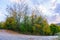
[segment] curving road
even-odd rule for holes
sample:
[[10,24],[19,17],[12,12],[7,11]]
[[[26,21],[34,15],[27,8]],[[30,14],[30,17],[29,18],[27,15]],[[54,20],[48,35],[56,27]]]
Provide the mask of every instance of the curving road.
[[13,32],[13,34],[10,30],[10,32],[5,30],[0,30],[0,40],[54,40],[58,37],[56,36],[38,36],[26,35],[20,34]]

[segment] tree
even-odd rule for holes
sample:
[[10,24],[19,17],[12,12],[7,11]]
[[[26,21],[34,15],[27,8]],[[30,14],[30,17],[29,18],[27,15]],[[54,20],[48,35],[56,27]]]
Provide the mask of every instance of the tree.
[[56,34],[59,30],[58,26],[54,24],[51,24],[50,27],[52,34],[52,35]]
[[51,35],[51,31],[48,23],[46,19],[44,19],[43,22],[43,29],[44,35]]
[[4,27],[5,25],[5,29],[14,30],[16,29],[16,21],[13,17],[9,17],[8,19],[7,17]]
[[23,18],[26,13],[24,12],[26,12],[27,4],[23,1],[24,2],[20,1],[20,3],[16,4],[11,5],[13,6],[7,6],[7,8],[6,8],[8,13],[9,13],[8,17],[12,17],[10,16],[14,17],[17,22],[18,28],[20,25],[21,18]]
[[43,35],[43,25],[42,27],[43,23],[42,24],[43,20],[42,16],[37,16],[34,22],[34,24],[36,28],[37,33],[38,33],[42,35]]
[[0,29],[4,29],[3,24],[3,22],[0,22]]

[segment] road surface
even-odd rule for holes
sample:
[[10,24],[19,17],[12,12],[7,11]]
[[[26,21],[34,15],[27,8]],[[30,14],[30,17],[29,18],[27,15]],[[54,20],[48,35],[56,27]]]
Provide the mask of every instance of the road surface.
[[19,34],[15,32],[3,30],[0,30],[0,40],[54,40],[59,36],[37,36],[27,35]]

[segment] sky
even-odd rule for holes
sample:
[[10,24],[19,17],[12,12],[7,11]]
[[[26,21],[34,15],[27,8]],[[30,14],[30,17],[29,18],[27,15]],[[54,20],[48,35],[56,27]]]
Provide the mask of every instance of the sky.
[[[23,2],[24,1],[27,5],[28,3],[29,7],[34,9],[35,7],[36,6],[39,10],[40,13],[41,11],[43,15],[46,16],[47,19],[49,24],[54,23],[60,23],[60,0],[21,0]],[[7,17],[3,14],[7,14],[6,9],[7,5],[10,5],[15,3],[18,4],[20,0],[4,0],[0,0],[0,21],[4,21],[6,18]]]

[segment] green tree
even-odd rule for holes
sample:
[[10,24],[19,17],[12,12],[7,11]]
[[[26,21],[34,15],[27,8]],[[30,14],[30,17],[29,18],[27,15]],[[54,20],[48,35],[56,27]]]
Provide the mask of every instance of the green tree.
[[3,24],[3,22],[0,22],[0,29],[4,29]]
[[50,27],[52,34],[53,35],[57,33],[58,31],[59,33],[59,29],[57,25],[53,24],[51,24]]
[[4,27],[5,25],[5,29],[13,30],[17,30],[15,29],[17,28],[16,21],[13,17],[9,17],[8,19],[7,17]]

